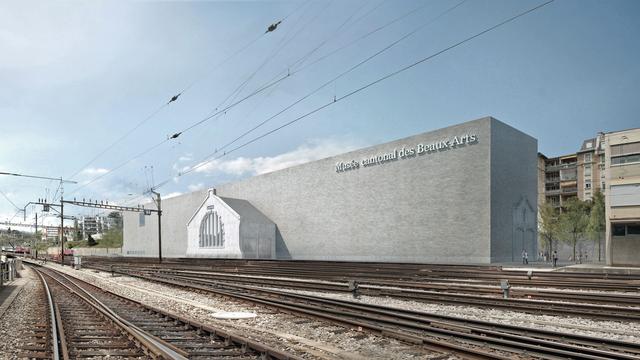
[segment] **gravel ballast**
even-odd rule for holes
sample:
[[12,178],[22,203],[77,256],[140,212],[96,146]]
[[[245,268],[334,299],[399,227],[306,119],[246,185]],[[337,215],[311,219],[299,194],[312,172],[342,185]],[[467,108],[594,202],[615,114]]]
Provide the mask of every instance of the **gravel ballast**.
[[45,312],[42,308],[44,303],[42,296],[42,285],[37,275],[30,268],[26,268],[20,271],[20,275],[28,280],[23,286],[21,291],[12,303],[0,318],[0,359],[18,359],[23,345],[22,339],[29,335],[35,323],[46,323]]

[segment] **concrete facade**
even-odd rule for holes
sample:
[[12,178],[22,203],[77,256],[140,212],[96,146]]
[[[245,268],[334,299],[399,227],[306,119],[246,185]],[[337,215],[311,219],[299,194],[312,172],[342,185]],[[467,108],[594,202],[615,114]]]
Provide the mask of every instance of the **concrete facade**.
[[[245,200],[276,224],[276,259],[295,259],[459,263],[486,263],[518,260],[524,248],[532,257],[537,251],[536,203],[537,197],[537,140],[495,119],[488,117],[254,177],[238,182],[215,186],[218,196]],[[187,247],[186,223],[205,197],[202,191],[163,201],[163,238],[170,239],[163,249],[164,256],[185,256]],[[126,214],[124,218],[125,238],[123,254],[135,256],[157,256],[157,229],[152,216],[144,227],[138,227],[137,214]]]

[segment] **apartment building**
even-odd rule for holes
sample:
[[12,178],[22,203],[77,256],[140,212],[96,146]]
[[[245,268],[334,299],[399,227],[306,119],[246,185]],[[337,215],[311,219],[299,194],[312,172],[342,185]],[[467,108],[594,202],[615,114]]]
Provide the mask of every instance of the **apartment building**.
[[604,170],[605,166],[604,145],[604,134],[598,134],[597,137],[583,141],[581,148],[577,153],[577,195],[580,200],[592,200],[594,192],[601,191],[604,193],[605,187],[605,175]]
[[592,199],[594,192],[605,190],[604,163],[604,134],[600,134],[595,138],[584,140],[578,152],[561,156],[549,158],[539,153],[539,181],[545,181],[539,184],[539,203],[546,202],[561,209],[570,198],[575,197],[583,201]]
[[604,159],[604,176],[607,189],[605,196],[606,216],[606,261],[608,265],[631,265],[636,266],[640,265],[640,128],[603,134]]

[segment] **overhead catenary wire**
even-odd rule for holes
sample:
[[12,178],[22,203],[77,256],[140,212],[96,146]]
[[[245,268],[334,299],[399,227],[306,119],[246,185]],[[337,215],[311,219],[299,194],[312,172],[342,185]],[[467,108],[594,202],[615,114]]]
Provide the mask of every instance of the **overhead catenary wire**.
[[[277,127],[233,148],[214,158],[210,158],[214,153],[191,168],[178,174],[177,177],[181,177],[194,171],[212,161],[217,160],[272,134],[301,120],[318,112],[338,102],[348,98],[375,85],[432,59],[479,37],[485,34],[512,22],[517,19],[535,11],[555,1],[550,0],[517,14],[447,47],[432,54],[400,68],[362,86],[353,90],[350,92],[310,111],[296,118]],[[169,181],[162,181],[156,188],[165,184]]]
[[417,13],[427,7],[430,3],[426,2],[425,3],[413,9],[408,11],[397,17],[369,31],[357,38],[351,41],[346,44],[335,49],[326,54],[319,57],[306,65],[294,70],[294,73],[300,72],[309,67],[314,65],[319,62],[335,54],[336,53],[348,48],[361,41],[380,31],[385,29],[394,24],[408,17]]
[[20,211],[22,211],[22,209],[15,204],[6,194],[4,191],[0,190],[0,195],[1,193],[3,197],[16,209]]
[[[177,101],[179,97],[188,91],[199,81],[203,78],[201,77],[189,83],[189,84],[175,95],[169,99],[169,101],[161,105],[124,134],[118,138],[86,163],[70,176],[67,178],[72,179],[86,168],[125,139],[168,106],[173,102]],[[217,64],[210,72],[219,68],[257,42],[267,34],[263,33],[253,39]],[[307,4],[305,2],[278,22],[282,22],[287,18],[305,5]]]
[[[195,123],[180,131],[178,131],[164,140],[152,146],[143,153],[145,154],[152,150],[157,148],[168,141],[176,138],[182,134],[211,119],[217,116],[225,113],[232,108],[240,104],[258,94],[276,85],[287,78],[291,74],[288,74],[259,88],[246,96],[215,112],[209,115],[203,119]],[[137,155],[132,158],[111,169],[105,173],[97,176],[91,179],[86,183],[75,189],[70,193],[74,193],[92,183],[112,173],[142,155]]]
[[[255,38],[215,65],[203,76],[197,78],[193,80],[178,93],[178,95],[183,94],[190,90],[194,86],[205,78],[212,73],[232,59],[253,45],[267,34],[276,30],[277,26],[271,31],[266,31],[262,33],[255,37]],[[297,7],[280,20],[273,24],[279,24],[283,22],[295,13],[307,5],[311,3],[311,1],[303,2]],[[268,26],[267,30],[270,28]]]
[[[285,70],[274,77],[270,80],[264,83],[255,90],[239,100],[231,103],[231,104],[212,113],[198,121],[180,130],[180,133],[184,133],[190,131],[217,116],[225,113],[232,108],[257,95],[268,89],[272,88],[289,77],[294,75],[303,70],[301,68],[300,70],[291,72],[292,71]],[[294,64],[307,56],[307,53],[300,58]],[[306,65],[305,69],[309,67]],[[310,50],[314,52],[314,49]],[[402,16],[403,18],[407,16]],[[313,62],[317,63],[318,61]]]
[[[277,46],[273,53],[266,57],[260,65],[242,82],[221,102],[215,107],[214,112],[219,108],[220,108],[231,99],[233,103],[246,86],[255,76],[262,69],[281,51],[306,28],[309,24],[313,23],[328,6],[328,4],[322,11],[317,13],[315,17],[310,21],[309,21],[296,31],[294,30],[302,19],[302,15],[292,27],[291,32],[296,32],[288,39],[286,34]],[[227,112],[219,114],[220,116]]]
[[351,67],[345,71],[334,77],[284,108],[275,114],[261,122],[224,145],[217,149],[218,152],[222,151],[233,144],[264,125],[308,98],[312,96],[331,84],[362,66],[416,33],[436,21],[463,4],[467,0],[463,0],[448,8],[430,20],[416,27],[402,36]]

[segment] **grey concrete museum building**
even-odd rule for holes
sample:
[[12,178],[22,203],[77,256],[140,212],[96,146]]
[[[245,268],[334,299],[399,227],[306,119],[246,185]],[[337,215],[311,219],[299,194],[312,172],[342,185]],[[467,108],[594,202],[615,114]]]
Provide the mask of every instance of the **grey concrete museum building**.
[[[163,257],[203,257],[412,262],[461,263],[487,263],[519,260],[523,249],[533,256],[537,250],[537,140],[491,117],[480,119],[335,156],[164,200],[162,221]],[[125,213],[123,255],[128,256],[157,256],[157,218],[149,215],[143,220],[135,213]]]

